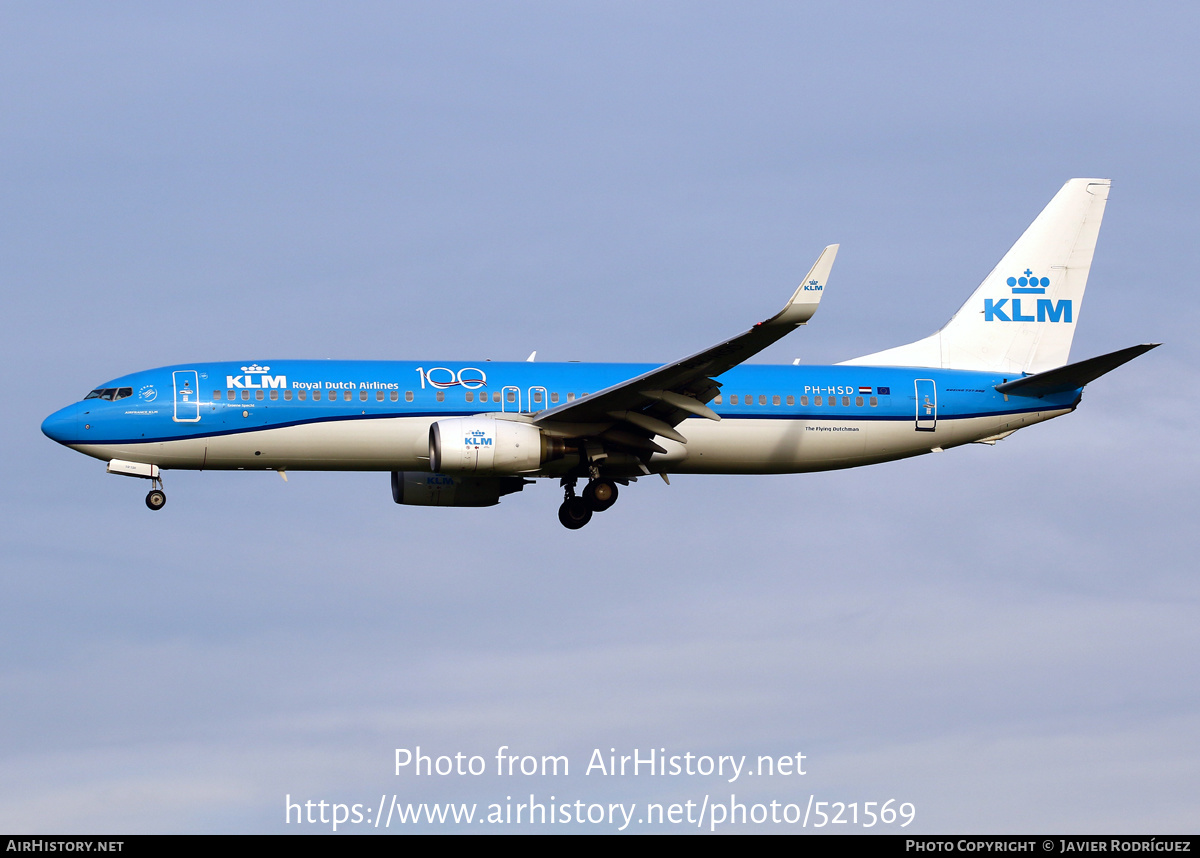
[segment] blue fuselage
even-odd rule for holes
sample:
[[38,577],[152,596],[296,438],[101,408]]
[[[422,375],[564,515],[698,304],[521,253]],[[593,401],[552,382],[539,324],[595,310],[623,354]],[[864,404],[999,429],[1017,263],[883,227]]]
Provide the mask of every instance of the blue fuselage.
[[[98,458],[151,462],[165,468],[233,468],[386,470],[429,469],[425,441],[430,423],[441,419],[481,414],[528,415],[587,396],[655,367],[630,364],[451,362],[440,363],[284,360],[259,363],[205,363],[159,368],[116,378],[46,419],[42,428],[50,438]],[[1010,378],[983,372],[920,368],[848,366],[741,365],[720,376],[721,395],[708,404],[722,419],[721,423],[690,417],[679,428],[691,441],[652,459],[657,469],[672,472],[798,472],[882,461],[992,437],[1067,412],[1079,402],[1080,390],[1041,397],[1005,396],[994,388]]]

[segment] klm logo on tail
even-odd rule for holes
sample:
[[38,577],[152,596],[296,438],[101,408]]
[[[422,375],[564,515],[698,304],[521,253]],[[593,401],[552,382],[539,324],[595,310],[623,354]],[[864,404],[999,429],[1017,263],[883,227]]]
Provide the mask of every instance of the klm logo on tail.
[[[1036,299],[1036,307],[1029,307],[1030,299],[1025,299],[1027,309],[1023,312],[1020,298],[1013,297],[998,300],[984,298],[984,322],[1000,321],[1005,322],[1060,322],[1071,323],[1073,319],[1071,300],[1065,299],[1056,302],[1047,298]],[[1051,283],[1049,277],[1034,277],[1032,270],[1027,268],[1021,277],[1007,277],[1007,285],[1011,288],[1013,296],[1021,295],[1044,294]]]
[[1007,285],[1012,288],[1013,294],[1044,294],[1050,283],[1049,277],[1033,277],[1031,269],[1027,269],[1020,278],[1012,277],[1007,278]]

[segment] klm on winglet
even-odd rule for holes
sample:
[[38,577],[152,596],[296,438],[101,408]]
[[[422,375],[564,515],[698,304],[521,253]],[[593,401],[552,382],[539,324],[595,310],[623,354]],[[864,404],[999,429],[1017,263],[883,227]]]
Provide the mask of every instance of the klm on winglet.
[[565,493],[558,519],[576,530],[617,501],[618,489],[646,475],[799,473],[879,463],[971,443],[993,444],[1021,428],[1069,413],[1080,403],[1083,386],[1154,347],[1148,343],[1070,364],[1070,349],[1110,185],[1107,179],[1069,180],[947,324],[925,339],[830,366],[749,364],[747,360],[811,319],[825,290],[838,246],[827,246],[780,313],[696,355],[661,365],[554,363],[475,361],[368,362],[292,360],[193,364],[149,370],[108,381],[46,419],[41,428],[51,439],[108,463],[108,472],[151,480],[147,507],[163,508],[162,472],[171,469],[304,471],[309,469],[390,471],[393,497],[398,504],[461,507],[491,506],[539,478],[558,480]]

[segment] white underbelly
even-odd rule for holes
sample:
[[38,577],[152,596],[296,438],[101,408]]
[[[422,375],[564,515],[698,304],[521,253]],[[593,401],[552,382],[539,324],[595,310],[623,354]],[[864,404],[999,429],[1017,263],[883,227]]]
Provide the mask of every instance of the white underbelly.
[[103,459],[123,459],[157,464],[164,468],[195,469],[394,470],[428,470],[428,436],[431,417],[331,421],[257,430],[232,434],[139,444],[77,446],[81,452]]
[[938,420],[933,430],[918,430],[914,420],[820,420],[786,419],[752,420],[725,418],[719,422],[689,419],[678,428],[689,442],[685,445],[658,439],[669,452],[653,456],[651,468],[674,473],[743,473],[748,474],[793,473],[844,468],[898,459],[973,442],[1067,413],[1070,409],[1060,410],[1011,415]]
[[[980,440],[1068,413],[1072,408],[1049,411],[937,421],[933,430],[917,430],[913,420],[830,420],[726,418],[718,422],[691,418],[677,428],[689,440],[686,445],[662,438],[655,439],[669,452],[652,456],[651,469],[671,473],[746,474],[794,473],[842,468],[897,459]],[[401,470],[425,471],[429,468],[428,439],[431,416],[329,421],[196,438],[140,443],[75,445],[76,450],[103,460],[120,459],[180,469]]]

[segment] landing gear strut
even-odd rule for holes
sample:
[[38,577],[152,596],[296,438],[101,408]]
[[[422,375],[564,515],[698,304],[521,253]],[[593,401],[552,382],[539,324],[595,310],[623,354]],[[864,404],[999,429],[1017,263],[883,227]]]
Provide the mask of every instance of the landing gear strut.
[[576,477],[562,479],[566,497],[559,509],[559,520],[568,529],[580,529],[589,522],[594,512],[602,512],[610,508],[616,501],[618,494],[617,484],[606,478],[596,478],[589,481],[580,496],[575,495]]

